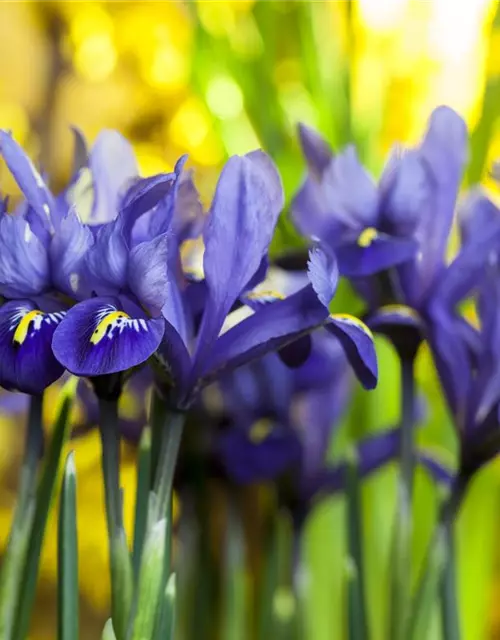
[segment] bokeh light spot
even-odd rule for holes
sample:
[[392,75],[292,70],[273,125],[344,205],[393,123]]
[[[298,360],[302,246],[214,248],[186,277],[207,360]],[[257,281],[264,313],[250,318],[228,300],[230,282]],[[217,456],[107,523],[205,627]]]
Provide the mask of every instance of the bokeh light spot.
[[110,34],[106,33],[98,33],[88,36],[76,49],[74,60],[74,64],[77,71],[85,78],[90,81],[96,82],[104,80],[112,73],[115,67],[117,59],[117,54]]
[[218,117],[222,119],[233,118],[239,115],[243,108],[243,96],[240,88],[236,82],[228,76],[215,76],[209,83],[206,94],[207,103],[211,111]]

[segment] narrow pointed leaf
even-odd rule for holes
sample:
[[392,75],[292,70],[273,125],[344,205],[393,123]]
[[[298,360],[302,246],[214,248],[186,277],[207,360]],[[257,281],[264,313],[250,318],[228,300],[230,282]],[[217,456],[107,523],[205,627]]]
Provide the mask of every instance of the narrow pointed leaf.
[[70,411],[76,388],[76,379],[71,379],[62,390],[59,412],[49,445],[45,455],[45,461],[38,487],[32,532],[22,578],[23,590],[23,596],[19,604],[13,639],[18,640],[23,640],[27,637],[35,595],[42,546],[48,517],[53,497],[59,469],[62,450],[69,435],[69,421]]
[[76,508],[76,471],[73,451],[67,457],[62,485],[58,528],[59,532],[58,543],[58,640],[78,640],[79,634],[79,615],[78,560],[78,550]]
[[137,482],[135,514],[133,554],[133,561],[134,575],[138,577],[141,559],[141,555],[146,531],[151,472],[151,431],[148,426],[144,431],[141,438],[138,455],[137,470]]

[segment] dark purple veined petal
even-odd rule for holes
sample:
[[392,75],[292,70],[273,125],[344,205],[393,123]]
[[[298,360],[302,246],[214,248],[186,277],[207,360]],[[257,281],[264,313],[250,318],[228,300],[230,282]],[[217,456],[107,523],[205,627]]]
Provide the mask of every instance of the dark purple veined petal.
[[272,161],[262,152],[253,152],[243,157],[236,156],[229,159],[222,172],[204,231],[204,272],[209,291],[209,298],[200,329],[196,358],[204,358],[207,350],[215,340],[230,309],[249,283],[261,264],[263,257],[267,254],[277,220],[283,206],[284,197],[280,177]]
[[55,330],[64,317],[64,311],[43,312],[31,300],[17,300],[8,302],[0,307],[0,385],[8,389],[14,389],[25,393],[38,394],[55,381],[62,375],[64,368],[56,359],[53,354],[51,345],[53,334]]
[[18,298],[31,297],[42,293],[50,287],[50,277],[49,260],[46,248],[36,235],[32,233],[30,226],[21,216],[5,214],[0,220],[0,294],[12,298]]
[[356,375],[363,386],[368,389],[374,389],[378,380],[378,370],[377,357],[373,341],[373,337],[369,328],[360,320],[347,314],[331,314],[325,324],[325,328],[339,340]]
[[59,213],[54,198],[40,174],[24,151],[7,131],[0,129],[0,152],[27,201],[29,205],[39,218],[45,228],[50,229],[52,223],[57,230],[60,222]]
[[336,247],[336,252],[340,273],[346,277],[360,277],[372,275],[413,259],[418,251],[418,246],[415,240],[398,238],[377,232],[374,228],[366,228],[355,241],[344,243]]
[[89,165],[93,180],[95,198],[91,218],[92,223],[107,223],[116,218],[120,207],[120,201],[130,183],[139,175],[138,167],[131,144],[117,132],[112,130],[104,130],[98,135],[90,152]]
[[88,377],[125,371],[146,361],[158,348],[164,333],[164,319],[148,319],[147,315],[135,304],[123,297],[100,297],[80,302],[68,311],[64,320],[57,329],[53,338],[53,350],[57,359],[73,374]]
[[82,271],[86,254],[94,242],[94,237],[89,227],[81,223],[75,211],[70,209],[62,221],[59,231],[52,238],[49,251],[53,284],[58,291],[66,294],[73,298],[79,299],[91,295],[91,290],[85,288],[86,282]]
[[222,373],[227,372],[268,353],[279,349],[319,327],[323,324],[328,315],[328,311],[318,299],[311,284],[285,299],[266,305],[219,337],[209,355],[201,364],[201,370],[195,370],[194,374],[203,377],[206,384]]
[[315,131],[311,128],[299,122],[298,128],[298,135],[301,148],[307,163],[308,168],[312,175],[316,180],[320,179],[324,171],[330,162],[333,156],[332,150],[327,142]]
[[266,419],[262,419],[253,424],[250,428],[246,429],[235,427],[220,437],[217,447],[217,452],[228,475],[239,484],[247,484],[269,480],[277,477],[294,465],[300,465],[301,447],[297,435],[292,429],[277,425]]

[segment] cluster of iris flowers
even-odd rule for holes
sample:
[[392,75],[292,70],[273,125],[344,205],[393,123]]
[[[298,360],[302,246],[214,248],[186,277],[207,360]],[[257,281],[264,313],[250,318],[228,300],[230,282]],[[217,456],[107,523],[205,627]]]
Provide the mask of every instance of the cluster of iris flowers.
[[[131,146],[116,132],[103,131],[90,149],[76,129],[74,165],[70,183],[57,196],[9,132],[0,131],[0,151],[23,196],[12,211],[7,197],[0,204],[0,386],[31,396],[19,499],[0,583],[0,628],[5,639],[25,637],[33,597],[23,591],[23,582],[36,574],[43,530],[57,472],[57,442],[44,453],[53,461],[52,474],[42,474],[36,492],[37,468],[43,445],[41,411],[44,389],[61,378],[77,376],[79,393],[100,425],[112,585],[111,617],[104,633],[119,640],[174,637],[175,569],[182,574],[182,563],[171,563],[172,485],[187,499],[192,485],[200,486],[200,472],[222,478],[231,496],[237,486],[272,483],[279,508],[289,514],[297,547],[310,508],[321,495],[345,489],[351,499],[351,558],[361,576],[358,479],[396,457],[401,465],[394,539],[391,638],[416,637],[432,575],[446,570],[453,519],[473,474],[499,450],[500,342],[498,338],[500,219],[498,209],[482,190],[475,190],[458,202],[458,192],[467,155],[467,130],[461,118],[447,107],[433,111],[424,137],[416,148],[394,148],[376,185],[350,146],[335,156],[325,141],[307,126],[298,127],[308,174],[289,205],[292,218],[311,248],[269,259],[269,247],[285,200],[280,176],[270,157],[260,150],[230,158],[222,170],[210,208],[204,211],[184,156],[172,172],[141,178]],[[332,433],[348,405],[353,373],[367,390],[377,385],[377,363],[372,330],[390,338],[400,360],[402,397],[400,424],[361,441],[345,460],[330,465],[326,454]],[[461,444],[458,468],[451,472],[414,444],[414,428],[418,418],[414,371],[416,353],[424,340],[429,345]],[[419,586],[413,595],[408,584],[413,474],[416,464],[423,464],[438,481],[450,485]],[[74,467],[71,457],[66,464],[60,518],[61,638],[75,638],[75,562],[62,551],[77,532],[67,515],[74,507]],[[140,438],[139,477],[133,551],[131,555],[123,523],[119,476],[120,437]],[[367,306],[362,320],[348,314],[329,312],[340,277],[348,278]],[[151,405],[138,424],[125,424],[118,414],[118,402],[126,387],[135,389],[144,404],[145,389],[152,386]],[[369,638],[361,581],[353,581],[349,594],[349,630],[351,637]],[[456,210],[462,238],[459,254],[449,263],[445,254]],[[474,296],[480,326],[463,317],[458,304]],[[52,440],[63,440],[70,399],[67,393]],[[453,598],[442,607],[445,627],[454,623]]]

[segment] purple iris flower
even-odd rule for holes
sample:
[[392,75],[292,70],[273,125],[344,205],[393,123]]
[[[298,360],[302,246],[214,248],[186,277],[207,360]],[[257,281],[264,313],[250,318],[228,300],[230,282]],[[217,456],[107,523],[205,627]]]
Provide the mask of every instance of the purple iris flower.
[[[92,282],[86,277],[88,272],[87,258],[94,245],[102,246],[108,229],[118,227],[121,220],[137,217],[152,207],[171,190],[178,180],[178,173],[164,174],[143,181],[134,174],[123,151],[117,177],[113,172],[116,162],[104,177],[100,160],[107,149],[116,147],[121,138],[114,131],[102,134],[87,157],[81,136],[77,135],[76,171],[67,189],[56,199],[30,160],[8,132],[0,131],[0,150],[25,199],[13,214],[7,213],[4,204],[0,213],[0,293],[6,301],[0,308],[0,385],[36,395],[62,375],[64,367],[53,354],[52,343],[53,334],[73,302],[92,293]],[[123,244],[113,234],[109,234],[111,271],[118,268],[117,261],[123,253]],[[111,223],[93,225],[82,222],[83,215],[97,216],[104,200],[109,219],[119,214]],[[114,299],[107,299],[108,306],[114,304]],[[102,273],[104,281],[109,274]]]
[[[463,244],[459,255],[443,274],[437,287],[429,313],[432,320],[430,341],[436,365],[461,443],[460,472],[470,474],[500,451],[499,428],[500,402],[500,211],[480,190],[475,190],[465,199],[460,211],[460,219]],[[473,294],[479,326],[468,321],[457,308],[460,303]]]
[[324,141],[304,126],[300,130],[301,142],[308,165],[308,175],[291,208],[298,226],[306,233],[335,248],[338,256],[341,273],[354,279],[372,307],[381,306],[380,282],[364,277],[388,270],[393,274],[389,300],[418,308],[429,293],[445,262],[445,250],[453,218],[455,203],[466,157],[467,135],[465,122],[449,107],[438,107],[432,114],[422,142],[415,148],[404,150],[396,146],[391,153],[377,188],[359,162],[352,147],[334,157]]
[[[165,337],[159,349],[159,358],[164,365],[164,386],[173,385],[174,402],[178,406],[189,406],[197,391],[222,375],[271,351],[278,350],[329,321],[350,354],[352,364],[366,386],[373,387],[376,381],[376,358],[370,331],[354,317],[337,315],[329,319],[328,306],[336,290],[338,274],[334,257],[320,249],[313,250],[310,255],[307,284],[284,298],[268,291],[254,292],[255,283],[262,280],[269,246],[284,199],[280,178],[272,162],[264,153],[257,151],[242,157],[230,158],[223,171],[203,231],[203,283],[205,294],[199,327],[194,326],[191,305],[181,304],[165,307],[163,312],[166,319]],[[228,314],[243,303],[249,315],[228,328]],[[183,296],[174,293],[174,280],[171,297],[184,302]]]
[[[328,463],[327,457],[330,441],[349,403],[351,395],[352,378],[345,355],[340,347],[321,333],[313,335],[313,345],[310,358],[298,368],[290,369],[282,363],[276,354],[271,354],[224,377],[219,381],[218,389],[222,396],[222,413],[226,427],[217,442],[216,451],[229,478],[240,484],[276,481],[282,500],[291,508],[299,519],[304,518],[313,502],[320,495],[344,490],[346,464],[342,461],[335,464]],[[398,453],[400,434],[398,429],[388,429],[361,441],[357,448],[360,474],[368,475],[393,459]],[[440,464],[423,452],[418,452],[419,459],[436,476],[447,479]]]

